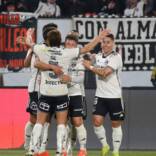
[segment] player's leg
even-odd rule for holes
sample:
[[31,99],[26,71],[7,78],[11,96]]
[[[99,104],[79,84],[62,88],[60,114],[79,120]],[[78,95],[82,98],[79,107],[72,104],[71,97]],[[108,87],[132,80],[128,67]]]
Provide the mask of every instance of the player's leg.
[[28,106],[26,110],[30,115],[29,121],[26,123],[25,128],[25,133],[24,131],[25,139],[24,148],[28,151],[30,146],[31,136],[33,128],[36,122],[37,112],[37,107],[38,97],[38,93],[36,92],[31,92],[33,93],[29,93],[29,102]]
[[63,143],[63,152],[62,156],[72,156],[72,152],[71,154],[72,151],[70,151],[71,149],[71,126],[69,122],[67,122],[66,125],[66,129],[64,138]]
[[32,134],[32,144],[30,146],[30,151],[35,152],[33,153],[37,153],[39,152],[40,144],[40,139],[43,127],[48,117],[48,115],[50,111],[51,105],[50,106],[51,101],[50,97],[42,96],[41,96],[39,100],[38,110],[37,115],[37,121],[33,129]]
[[34,115],[30,114],[30,118],[28,122],[26,123],[25,127],[24,136],[25,140],[24,147],[26,151],[28,151],[30,146],[31,136],[34,126],[36,122],[36,115]]
[[122,128],[121,126],[123,121],[125,117],[124,106],[121,100],[122,99],[111,99],[109,103],[109,107],[110,117],[112,121],[112,133],[113,149],[113,156],[119,156],[119,150],[121,145],[123,133],[122,132]]
[[56,105],[56,113],[57,129],[57,145],[56,156],[62,156],[63,142],[65,136],[66,128],[67,119],[68,113],[68,96],[61,96],[56,98],[59,100],[57,100]]
[[78,154],[78,156],[86,156],[87,154],[86,146],[87,138],[87,134],[85,126],[84,128],[83,117],[83,106],[82,104],[83,100],[82,96],[71,96],[70,99],[71,112],[70,112],[72,123],[72,124],[75,128],[77,136],[78,141],[80,146],[80,150]]
[[48,141],[48,132],[50,124],[50,122],[45,122],[45,123],[42,130],[41,135],[40,143],[41,141],[40,146],[39,153],[45,152],[46,150],[47,145]]
[[107,108],[104,104],[104,100],[103,98],[99,98],[95,97],[94,103],[93,114],[93,119],[94,131],[102,146],[101,155],[104,156],[108,153],[110,148],[107,142],[105,129],[103,125],[104,121],[104,118],[107,113]]

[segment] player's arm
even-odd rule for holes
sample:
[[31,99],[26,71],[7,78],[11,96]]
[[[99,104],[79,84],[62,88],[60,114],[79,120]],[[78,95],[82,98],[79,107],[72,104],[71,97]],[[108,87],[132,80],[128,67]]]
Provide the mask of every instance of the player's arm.
[[62,75],[63,74],[62,67],[58,66],[59,65],[55,65],[44,63],[44,62],[39,60],[39,58],[36,58],[34,65],[34,67],[39,69],[43,71],[49,70],[53,71],[56,75]]
[[82,48],[80,50],[80,54],[82,54],[86,53],[90,51],[99,43],[100,43],[100,41],[110,33],[110,30],[109,30],[103,29],[105,30],[100,30],[99,35],[94,38],[91,42],[87,44]]
[[64,83],[70,83],[71,82],[76,83],[80,83],[84,82],[84,71],[82,76],[82,74],[76,76],[72,76],[66,75],[65,74],[60,77],[60,81]]
[[24,60],[24,67],[30,67],[31,63],[31,61],[33,53],[32,49],[29,49],[27,53],[27,55],[25,59]]
[[85,60],[84,59],[83,64],[85,67],[86,68],[96,74],[104,78],[105,78],[110,75],[114,72],[113,68],[109,67],[109,66],[102,68],[97,68],[91,65],[91,61],[87,61]]

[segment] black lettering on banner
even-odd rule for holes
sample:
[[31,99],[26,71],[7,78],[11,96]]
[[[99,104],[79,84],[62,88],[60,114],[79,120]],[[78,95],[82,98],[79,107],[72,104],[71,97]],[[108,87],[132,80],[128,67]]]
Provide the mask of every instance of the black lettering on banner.
[[143,31],[144,33],[146,30],[146,39],[149,39],[150,37],[150,33],[149,33],[151,21],[146,21],[145,26],[143,25],[142,21],[138,21],[138,35],[137,39],[141,39],[143,37],[141,36]]
[[156,39],[156,22],[154,25],[153,33],[151,37],[151,39]]
[[75,24],[76,29],[79,33],[79,39],[81,39],[84,37],[83,33],[82,35],[80,29],[83,24],[83,21],[79,20],[77,20]]
[[102,28],[106,29],[107,27],[108,22],[106,21],[101,21],[103,22],[97,21],[97,27],[98,33],[101,28]]
[[123,21],[119,21],[118,26],[117,34],[116,35],[116,39],[125,39],[126,37],[125,38],[125,33],[124,28]]
[[85,30],[86,34],[85,35],[87,39],[92,39],[94,36],[94,23],[92,21],[88,21],[85,23],[85,27],[86,31]]
[[150,66],[154,64],[155,60],[155,56],[153,52],[152,54],[150,51],[151,48],[151,51],[154,47],[153,45],[151,46],[148,42],[147,44],[141,43],[143,44],[139,43],[125,43],[121,45],[119,44],[117,44],[117,47],[122,47],[122,53],[124,68],[124,70],[146,70],[150,69]]
[[127,21],[128,27],[128,32],[127,39],[135,39],[135,35],[133,34],[132,36],[132,28],[131,30],[132,26],[132,21]]

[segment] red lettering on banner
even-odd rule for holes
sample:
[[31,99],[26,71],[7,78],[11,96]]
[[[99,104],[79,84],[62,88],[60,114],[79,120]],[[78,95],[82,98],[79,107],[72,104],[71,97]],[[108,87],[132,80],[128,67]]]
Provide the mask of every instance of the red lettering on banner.
[[13,25],[18,25],[20,21],[20,16],[17,14],[0,14],[0,24],[4,24]]
[[0,47],[0,51],[3,52],[16,52],[27,51],[28,47],[26,45],[18,44],[16,41],[18,36],[26,36],[27,28],[0,28],[0,34],[1,32],[0,36],[1,34],[0,39],[0,45],[3,45],[1,46]]
[[20,51],[19,46],[19,44],[17,44],[16,40],[19,35],[20,31],[19,28],[16,28],[13,35],[14,39],[13,38],[14,43],[13,41],[14,45],[14,50],[16,51]]

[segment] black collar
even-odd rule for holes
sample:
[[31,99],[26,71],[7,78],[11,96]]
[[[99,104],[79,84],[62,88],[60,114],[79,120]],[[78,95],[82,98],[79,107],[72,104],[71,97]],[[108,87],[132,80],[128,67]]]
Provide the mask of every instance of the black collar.
[[115,53],[113,50],[112,52],[106,55],[105,56],[102,52],[102,58],[105,58],[114,53]]

